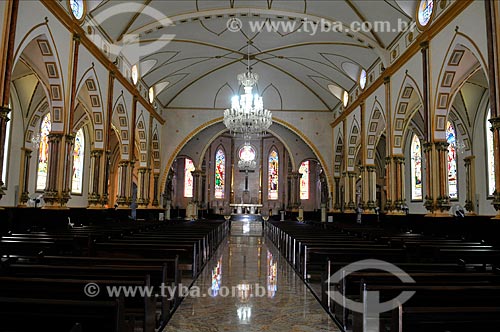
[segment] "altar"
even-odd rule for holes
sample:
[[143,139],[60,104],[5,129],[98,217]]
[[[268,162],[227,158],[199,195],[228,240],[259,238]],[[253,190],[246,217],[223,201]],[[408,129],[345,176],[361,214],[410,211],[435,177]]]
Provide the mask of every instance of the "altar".
[[233,204],[229,204],[232,210],[231,214],[235,215],[248,214],[256,215],[260,215],[263,204],[249,204],[239,203],[235,203]]

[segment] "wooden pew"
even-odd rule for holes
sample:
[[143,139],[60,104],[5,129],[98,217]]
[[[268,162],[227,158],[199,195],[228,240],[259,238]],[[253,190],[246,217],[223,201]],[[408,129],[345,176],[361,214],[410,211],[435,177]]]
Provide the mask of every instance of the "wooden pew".
[[73,331],[88,332],[101,331],[124,332],[134,332],[133,327],[126,323],[124,311],[124,302],[123,297],[108,301],[74,300],[59,300],[40,298],[30,298],[8,297],[1,296],[0,299],[0,315],[1,327],[3,331],[20,332],[39,330],[58,332],[68,332]]

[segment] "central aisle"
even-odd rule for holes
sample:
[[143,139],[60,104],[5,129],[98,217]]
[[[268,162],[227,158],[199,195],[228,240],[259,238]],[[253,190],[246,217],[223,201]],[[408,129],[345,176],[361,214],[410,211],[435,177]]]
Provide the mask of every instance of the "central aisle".
[[[200,276],[195,282],[190,296],[184,299],[165,329],[167,332],[184,331],[216,332],[221,331],[289,331],[293,332],[304,331],[310,332],[331,331],[340,331],[292,268],[279,254],[271,244],[267,244],[261,233],[260,222],[257,229],[233,221],[230,235],[214,257],[207,265]],[[199,288],[200,296],[193,292]]]

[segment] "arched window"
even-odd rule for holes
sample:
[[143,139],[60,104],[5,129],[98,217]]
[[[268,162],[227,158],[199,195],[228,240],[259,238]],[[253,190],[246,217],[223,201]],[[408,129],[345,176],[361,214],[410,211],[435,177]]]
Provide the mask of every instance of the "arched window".
[[225,154],[222,148],[219,148],[216,153],[215,158],[215,199],[224,199],[225,181],[225,160],[226,162]]
[[448,151],[448,161],[447,165],[448,175],[448,181],[449,195],[451,199],[458,199],[458,184],[457,177],[456,144],[456,132],[452,123],[449,120],[447,123],[446,136],[448,144],[449,142]]
[[49,151],[48,136],[51,130],[51,125],[50,112],[44,116],[41,123],[40,132],[40,138],[37,170],[36,189],[38,191],[42,191],[45,189],[48,172],[48,165]]
[[300,181],[300,198],[301,200],[305,200],[309,199],[309,161],[305,161],[301,163],[301,165],[298,172],[302,174]]
[[421,144],[420,139],[414,133],[411,145],[411,153],[410,151],[411,159],[411,183],[412,193],[411,200],[422,200],[422,155]]
[[192,173],[195,169],[193,161],[190,159],[186,158],[185,160],[185,164],[184,175],[185,175],[184,180],[184,197],[193,197],[193,177]]
[[488,186],[488,195],[491,196],[494,194],[495,188],[495,176],[494,153],[493,133],[491,129],[491,124],[489,121],[491,117],[491,110],[488,110],[487,114],[486,123],[486,127],[485,125],[486,131],[487,162]]
[[[2,181],[5,186],[7,182],[7,172],[8,174],[7,164],[9,153],[10,132],[11,128],[12,119],[6,123],[6,133],[4,145],[4,154],[2,164],[3,162],[3,166]],[[10,104],[9,107],[10,109]]]
[[82,194],[83,175],[84,153],[85,147],[85,143],[84,138],[83,129],[79,129],[75,137],[73,156],[73,166],[72,189],[72,193],[77,194]]
[[268,175],[269,173],[268,192],[268,200],[278,200],[278,191],[279,171],[278,173],[279,167],[279,159],[277,151],[273,149],[270,153],[269,156]]

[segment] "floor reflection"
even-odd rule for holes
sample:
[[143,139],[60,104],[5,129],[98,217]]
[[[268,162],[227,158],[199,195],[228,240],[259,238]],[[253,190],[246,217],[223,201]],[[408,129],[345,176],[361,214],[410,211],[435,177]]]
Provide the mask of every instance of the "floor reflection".
[[296,331],[339,331],[331,319],[292,269],[271,244],[268,245],[263,237],[260,222],[248,224],[249,231],[243,233],[243,225],[233,222],[230,235],[193,285],[200,289],[200,297],[189,297],[184,300],[170,321],[165,330],[170,332],[177,331]]

